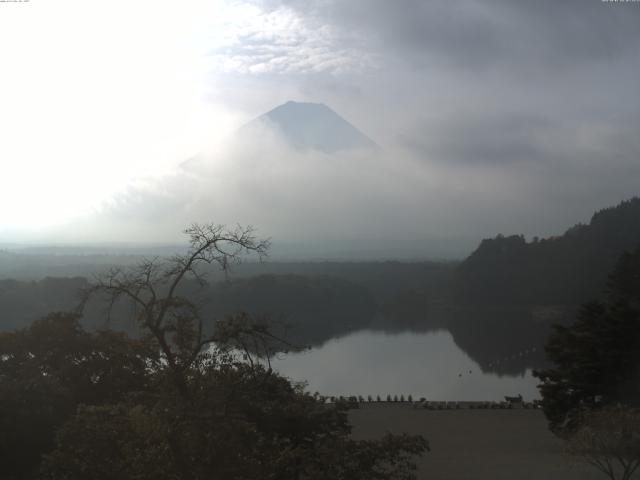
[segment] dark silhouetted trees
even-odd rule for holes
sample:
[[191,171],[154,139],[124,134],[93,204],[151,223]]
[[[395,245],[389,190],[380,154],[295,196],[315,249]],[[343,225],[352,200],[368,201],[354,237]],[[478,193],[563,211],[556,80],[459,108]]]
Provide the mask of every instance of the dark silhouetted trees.
[[111,271],[86,290],[86,298],[101,296],[110,306],[123,299],[131,304],[134,319],[143,335],[139,341],[111,332],[85,333],[75,315],[54,315],[32,327],[0,336],[0,448],[4,479],[120,480],[233,478],[238,479],[414,479],[414,457],[428,449],[422,436],[389,435],[377,441],[358,441],[351,439],[346,402],[328,406],[318,395],[311,395],[270,370],[269,355],[288,343],[274,335],[268,324],[241,313],[215,321],[207,328],[201,311],[180,289],[187,278],[205,285],[201,264],[215,263],[226,269],[245,252],[264,254],[268,244],[255,238],[250,229],[195,225],[188,230],[190,250],[167,261],[151,259],[131,269]]
[[150,373],[159,360],[158,352],[144,340],[133,340],[121,334],[109,331],[89,333],[81,329],[78,316],[73,314],[53,314],[24,329],[14,332],[0,333],[0,462],[3,478],[13,479],[30,478],[37,474],[41,455],[53,447],[55,433],[81,404],[99,405],[122,401],[129,396],[150,391],[152,380]]
[[589,298],[594,298],[603,288],[608,274],[621,254],[640,243],[640,198],[633,198],[614,207],[604,209],[595,213],[588,225],[579,224],[566,231],[564,235],[528,242],[520,235],[507,236],[499,235],[495,238],[483,240],[479,246],[457,269],[454,280],[454,297],[459,304],[488,305],[542,305],[565,304],[579,305]]
[[574,430],[579,424],[580,416],[584,410],[594,410],[610,404],[640,405],[640,248],[621,257],[610,277],[605,301],[587,303],[582,308],[575,323],[570,326],[556,326],[547,343],[546,352],[549,359],[553,364],[552,368],[535,373],[541,380],[540,390],[543,397],[543,408],[553,431],[560,433]]

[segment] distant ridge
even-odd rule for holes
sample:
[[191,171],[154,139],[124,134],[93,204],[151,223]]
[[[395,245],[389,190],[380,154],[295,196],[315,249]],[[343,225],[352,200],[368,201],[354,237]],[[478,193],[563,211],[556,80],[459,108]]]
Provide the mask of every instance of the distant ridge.
[[249,134],[253,129],[266,128],[273,131],[294,149],[301,151],[313,150],[328,153],[333,153],[346,150],[366,148],[372,149],[378,148],[376,143],[329,107],[323,104],[288,101],[264,114],[245,125],[239,130],[238,135]]

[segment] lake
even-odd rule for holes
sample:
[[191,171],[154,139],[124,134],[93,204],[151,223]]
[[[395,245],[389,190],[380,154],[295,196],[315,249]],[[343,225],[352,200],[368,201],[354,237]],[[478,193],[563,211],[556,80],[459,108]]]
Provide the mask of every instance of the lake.
[[539,398],[536,386],[537,382],[530,369],[518,376],[503,376],[493,373],[484,373],[470,357],[454,343],[452,336],[447,330],[424,333],[411,332],[392,334],[369,331],[361,331],[329,341],[318,347],[302,352],[281,356],[272,362],[274,369],[294,381],[308,381],[308,390],[329,396],[370,395],[384,399],[389,395],[412,395],[414,399],[424,397],[430,400],[475,401],[502,401],[505,395],[514,396],[520,394],[528,401]]

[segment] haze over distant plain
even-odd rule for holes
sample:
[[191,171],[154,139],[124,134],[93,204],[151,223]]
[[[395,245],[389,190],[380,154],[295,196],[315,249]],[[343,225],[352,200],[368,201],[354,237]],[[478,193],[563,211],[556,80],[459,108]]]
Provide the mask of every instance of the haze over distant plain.
[[[640,61],[640,4],[631,2],[571,1],[402,1],[220,0],[175,2],[37,2],[0,4],[0,124],[3,187],[0,191],[0,242],[178,241],[180,229],[192,221],[249,222],[277,242],[330,243],[338,250],[361,245],[364,239],[427,257],[430,239],[476,239],[502,232],[544,236],[559,233],[577,221],[587,221],[592,211],[640,193],[640,97],[636,92]],[[305,152],[301,154],[269,138],[269,154],[247,139],[242,146],[229,140],[240,126],[288,100],[325,103],[382,147],[378,154]],[[204,170],[186,172],[181,165],[195,155],[206,160]]]

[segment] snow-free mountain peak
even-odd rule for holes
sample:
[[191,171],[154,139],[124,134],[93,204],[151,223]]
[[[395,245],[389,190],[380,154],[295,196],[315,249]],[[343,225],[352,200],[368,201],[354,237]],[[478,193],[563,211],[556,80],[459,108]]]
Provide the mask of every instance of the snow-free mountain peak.
[[273,131],[295,149],[302,151],[315,150],[327,153],[334,153],[339,151],[362,148],[376,148],[376,144],[368,137],[329,107],[320,103],[313,103],[289,101],[278,106],[245,125],[240,131],[245,131],[255,128],[267,128]]

